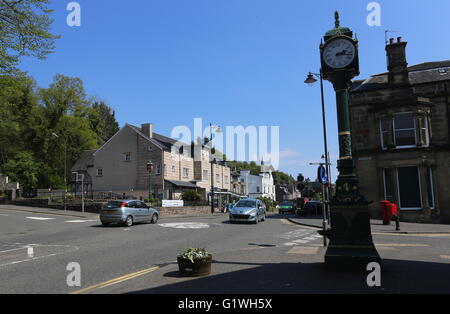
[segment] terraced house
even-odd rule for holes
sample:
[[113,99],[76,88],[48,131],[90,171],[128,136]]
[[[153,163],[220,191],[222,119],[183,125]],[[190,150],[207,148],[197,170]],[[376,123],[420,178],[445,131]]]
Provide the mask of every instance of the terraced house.
[[406,43],[399,37],[396,41],[392,38],[386,47],[388,66],[388,72],[374,75],[366,80],[355,81],[350,92],[350,108],[351,114],[353,150],[362,192],[370,200],[375,202],[370,205],[372,216],[380,216],[379,201],[384,200],[394,202],[400,206],[402,219],[410,221],[433,222],[450,222],[450,105],[449,101],[450,87],[450,61],[429,62],[408,66],[406,55]]
[[[121,195],[123,194],[140,198],[147,198],[151,194],[162,199],[173,200],[180,199],[183,192],[190,189],[197,190],[204,200],[208,199],[212,184],[218,192],[227,193],[230,188],[230,170],[223,161],[217,160],[211,163],[212,156],[208,146],[188,144],[178,147],[175,140],[153,132],[153,124],[144,124],[139,127],[127,124],[107,142],[103,146],[96,150],[84,152],[71,170],[85,175],[85,191],[98,192],[109,192]],[[72,181],[73,190],[80,191],[79,183]],[[153,171],[149,173],[146,166],[150,160],[153,165]],[[214,177],[214,184],[210,181]]]

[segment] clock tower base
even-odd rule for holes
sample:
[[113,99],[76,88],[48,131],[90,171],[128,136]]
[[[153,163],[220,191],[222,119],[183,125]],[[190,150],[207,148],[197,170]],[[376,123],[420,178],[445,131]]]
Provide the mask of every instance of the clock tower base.
[[357,269],[366,268],[369,263],[374,262],[381,263],[381,259],[374,245],[371,233],[370,220],[368,206],[367,202],[359,203],[331,203],[331,213],[332,229],[325,232],[325,235],[331,240],[325,255],[325,264],[333,267]]

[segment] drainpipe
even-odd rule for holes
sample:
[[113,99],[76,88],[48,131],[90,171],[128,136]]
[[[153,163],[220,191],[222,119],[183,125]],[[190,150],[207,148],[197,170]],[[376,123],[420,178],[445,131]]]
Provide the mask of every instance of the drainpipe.
[[446,81],[445,83],[444,81],[444,87],[446,103],[447,118],[448,122],[448,128],[449,146],[450,144],[450,121],[449,104],[449,99],[448,86],[448,82],[450,82],[450,81]]

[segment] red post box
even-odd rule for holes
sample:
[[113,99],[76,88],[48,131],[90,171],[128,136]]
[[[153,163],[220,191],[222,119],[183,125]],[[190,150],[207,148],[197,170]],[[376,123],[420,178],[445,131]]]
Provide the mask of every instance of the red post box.
[[381,215],[383,222],[384,225],[390,225],[391,219],[391,203],[388,201],[382,201],[380,202],[381,210]]
[[399,209],[398,210],[398,205],[397,205],[393,203],[391,205],[390,203],[391,212],[390,210],[391,216],[393,216],[398,217],[398,213]]

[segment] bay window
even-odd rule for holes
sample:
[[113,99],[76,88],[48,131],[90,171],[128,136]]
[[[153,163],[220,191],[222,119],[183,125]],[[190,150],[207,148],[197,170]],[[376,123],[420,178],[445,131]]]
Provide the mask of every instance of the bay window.
[[429,122],[427,115],[422,112],[412,113],[414,112],[404,112],[400,113],[397,113],[391,116],[382,118],[380,121],[381,143],[383,149],[402,148],[425,147],[429,146],[430,141]]

